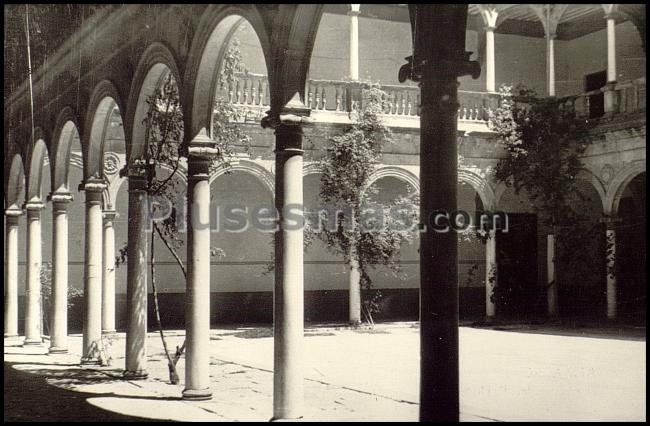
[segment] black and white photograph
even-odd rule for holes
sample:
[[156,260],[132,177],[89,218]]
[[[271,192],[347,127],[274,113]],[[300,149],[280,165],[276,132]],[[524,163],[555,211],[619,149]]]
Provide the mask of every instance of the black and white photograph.
[[4,346],[4,422],[317,422],[522,422],[646,421],[646,4],[150,4],[4,4]]

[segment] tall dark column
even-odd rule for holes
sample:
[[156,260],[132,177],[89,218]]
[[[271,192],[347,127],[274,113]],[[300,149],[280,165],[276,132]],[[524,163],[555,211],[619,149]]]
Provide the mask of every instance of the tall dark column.
[[477,64],[469,62],[464,48],[465,40],[467,5],[422,5],[409,5],[414,39],[414,54],[400,71],[400,82],[407,78],[420,82],[421,93],[420,120],[421,143],[420,149],[421,222],[424,226],[420,239],[420,319],[421,335],[420,421],[459,421],[458,311],[457,252],[457,233],[444,226],[449,224],[449,215],[457,210],[457,76],[471,73],[477,78],[480,71]]

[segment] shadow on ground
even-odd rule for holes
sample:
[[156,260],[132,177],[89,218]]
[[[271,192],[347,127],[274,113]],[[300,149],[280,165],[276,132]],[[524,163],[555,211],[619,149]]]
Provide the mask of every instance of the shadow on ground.
[[[103,378],[88,370],[70,369],[54,370],[45,369],[31,370],[31,372],[18,371],[12,367],[18,363],[4,362],[4,422],[13,421],[54,421],[63,422],[86,421],[153,421],[149,419],[123,415],[103,410],[88,403],[87,399],[101,397],[144,398],[135,396],[123,396],[112,393],[106,393],[102,394],[73,391],[49,385],[46,380],[50,378],[66,377],[78,383],[96,383],[100,381],[113,381],[117,379],[103,374]],[[147,397],[144,399],[161,399]]]

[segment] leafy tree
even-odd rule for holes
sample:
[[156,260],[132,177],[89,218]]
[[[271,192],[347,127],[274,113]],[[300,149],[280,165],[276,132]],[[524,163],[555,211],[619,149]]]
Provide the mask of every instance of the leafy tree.
[[576,286],[589,285],[594,281],[585,277],[597,278],[599,269],[596,265],[601,262],[602,248],[593,236],[604,234],[588,208],[590,201],[579,189],[577,176],[582,166],[580,157],[590,142],[588,122],[577,116],[573,109],[565,107],[562,99],[538,97],[532,90],[520,87],[513,91],[513,87],[501,86],[501,103],[492,117],[491,124],[507,154],[498,163],[495,172],[496,179],[513,188],[517,194],[524,191],[541,223],[556,235],[556,264],[561,265],[561,273],[558,267],[558,276],[563,275],[563,280]]
[[[354,288],[370,290],[373,284],[368,269],[378,264],[386,265],[397,273],[400,269],[396,260],[402,243],[413,241],[413,224],[417,223],[417,199],[397,199],[389,206],[380,206],[372,202],[377,189],[369,185],[369,179],[382,156],[384,145],[392,142],[392,133],[382,122],[379,115],[384,111],[386,94],[377,86],[370,85],[362,90],[363,105],[355,112],[356,120],[345,133],[330,138],[330,144],[322,161],[321,198],[328,206],[337,207],[336,226],[332,229],[324,222],[327,218],[322,218],[317,236],[337,255],[342,255],[349,265],[351,293]],[[366,296],[361,305],[362,312],[368,322],[373,323],[372,313],[378,310],[377,300],[365,292]],[[394,207],[393,211],[401,214],[387,214],[386,207]],[[353,314],[351,322],[357,321]]]

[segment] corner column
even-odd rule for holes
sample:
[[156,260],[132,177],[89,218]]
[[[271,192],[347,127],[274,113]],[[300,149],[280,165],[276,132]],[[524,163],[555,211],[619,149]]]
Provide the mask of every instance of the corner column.
[[99,359],[101,344],[101,330],[102,250],[102,192],[107,187],[102,179],[96,177],[85,180],[82,187],[85,192],[86,204],[86,225],[84,283],[85,315],[83,327],[83,343],[81,364],[90,365],[97,365],[101,363]]
[[496,248],[496,234],[494,230],[490,230],[488,236],[486,243],[486,280],[485,278],[486,286],[486,318],[489,320],[494,318],[496,314],[496,306],[492,299],[496,285],[498,273],[497,269]]
[[105,210],[103,213],[103,257],[102,300],[102,334],[109,334],[115,333],[115,242],[113,222],[117,213],[113,210]]
[[274,329],[274,363],[273,420],[288,420],[302,418],[304,407],[304,376],[303,357],[304,311],[303,230],[304,221],[303,202],[303,148],[302,144],[303,126],[310,122],[309,116],[310,110],[303,104],[297,92],[288,104],[282,109],[278,117],[273,118],[276,138],[276,183],[275,206],[279,215],[278,229],[275,235]]
[[50,198],[53,204],[53,245],[52,249],[53,267],[51,316],[52,320],[51,339],[49,353],[67,353],[68,315],[68,224],[67,208],[72,196],[67,192],[54,192]]
[[26,298],[25,331],[25,338],[24,345],[42,345],[42,308],[41,287],[42,247],[43,243],[41,233],[41,211],[45,205],[39,200],[26,202],[25,207],[27,214],[27,268],[26,273],[27,277]]
[[125,377],[132,380],[145,379],[148,374],[146,370],[147,304],[147,270],[148,260],[147,227],[148,211],[146,165],[135,161],[128,171],[128,203],[127,266],[127,326],[125,354]]
[[5,267],[5,305],[4,328],[4,338],[14,338],[18,337],[18,234],[19,220],[23,213],[22,210],[16,207],[11,207],[5,211],[6,226]]
[[185,386],[182,395],[185,400],[206,400],[212,397],[209,372],[210,312],[210,195],[209,172],[210,165],[218,152],[214,141],[209,138],[204,130],[190,142],[188,149],[188,172],[187,259],[188,280],[186,289],[185,304],[186,342]]

